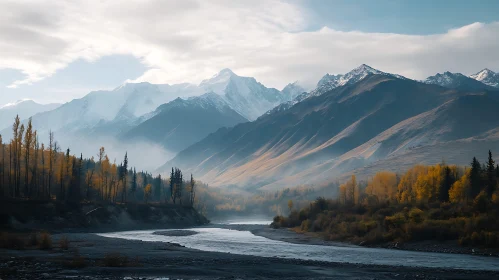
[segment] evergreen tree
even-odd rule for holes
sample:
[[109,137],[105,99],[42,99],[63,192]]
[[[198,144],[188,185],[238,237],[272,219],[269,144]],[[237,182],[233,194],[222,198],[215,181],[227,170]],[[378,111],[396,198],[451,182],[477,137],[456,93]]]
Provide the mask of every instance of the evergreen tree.
[[451,170],[449,166],[445,166],[444,169],[443,180],[440,186],[439,195],[439,201],[441,202],[445,202],[449,201],[449,190],[451,189],[453,182],[454,184],[455,179],[451,172]]
[[179,197],[180,203],[181,204],[182,204],[182,200],[183,184],[183,178],[182,173],[180,169],[178,169],[178,176],[177,181],[178,179],[177,192],[176,190],[178,199]]
[[482,169],[480,164],[478,160],[474,157],[471,164],[470,178],[470,182],[469,199],[473,199],[480,193],[481,189],[481,177]]
[[156,200],[160,201],[161,199],[161,187],[162,189],[161,182],[161,175],[157,175],[159,176],[154,180],[154,195],[156,199]]
[[132,199],[135,195],[135,194],[137,187],[137,175],[136,170],[134,167],[133,172],[131,185],[131,189],[130,190],[133,195]]
[[170,176],[170,192],[171,198],[174,204],[175,204],[176,197],[175,188],[175,174],[173,166],[172,169]]
[[491,197],[496,187],[495,163],[492,157],[492,154],[490,150],[489,151],[487,165],[487,170],[486,168],[487,174],[487,192],[489,197]]
[[122,166],[121,171],[121,179],[123,183],[122,199],[122,203],[126,201],[126,199],[127,193],[126,195],[127,189],[127,181],[128,165],[128,161],[127,152],[126,152]]
[[190,187],[191,188],[190,191],[191,191],[190,196],[190,201],[192,207],[194,205],[195,193],[195,181],[194,181],[192,173],[191,172]]

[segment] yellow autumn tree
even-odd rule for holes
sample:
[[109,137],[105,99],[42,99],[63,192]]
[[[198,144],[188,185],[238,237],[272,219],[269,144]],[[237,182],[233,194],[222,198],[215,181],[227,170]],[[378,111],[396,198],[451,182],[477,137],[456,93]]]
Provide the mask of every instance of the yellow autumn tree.
[[378,202],[381,201],[397,201],[397,175],[392,172],[383,171],[375,174],[375,175],[372,179],[368,181],[368,184],[365,192],[368,196],[372,196],[376,197]]
[[416,165],[410,169],[402,176],[400,181],[398,185],[398,198],[399,202],[404,203],[414,202],[416,199],[416,195],[414,187],[418,178],[419,174],[426,172],[426,167],[422,165]]
[[459,180],[455,182],[449,192],[449,200],[452,202],[456,203],[461,202],[465,202],[467,197],[467,194],[469,190],[470,186],[470,182],[469,178],[471,169],[467,169],[465,173]]

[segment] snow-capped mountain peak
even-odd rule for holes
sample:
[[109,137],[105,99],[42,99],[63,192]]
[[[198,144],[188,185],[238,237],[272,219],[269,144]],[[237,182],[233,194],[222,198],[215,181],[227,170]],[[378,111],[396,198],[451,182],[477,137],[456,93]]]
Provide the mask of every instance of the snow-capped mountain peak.
[[444,87],[453,89],[468,90],[477,90],[490,89],[490,86],[475,79],[466,76],[460,73],[452,73],[448,71],[442,73],[438,73],[435,75],[429,77],[422,82],[427,84],[431,84],[438,85]]
[[349,84],[355,83],[363,79],[367,76],[373,74],[380,75],[384,75],[391,76],[402,79],[407,79],[401,75],[386,73],[381,71],[373,68],[366,64],[362,64],[349,72],[345,74],[341,75],[342,74],[336,75],[327,74],[320,79],[317,85],[317,88],[310,93],[310,95],[315,96],[320,95],[324,93],[337,87]]
[[223,69],[218,73],[213,76],[209,79],[206,79],[202,81],[199,85],[199,87],[203,88],[206,92],[214,92],[218,94],[223,95],[225,90],[231,79],[231,78],[235,77],[239,77],[231,70],[227,68],[226,68],[224,69]]
[[452,85],[452,84],[456,82],[455,80],[463,75],[459,73],[452,73],[448,71],[447,71],[443,73],[437,73],[436,75],[428,77],[428,78],[423,81],[424,83],[429,84],[434,84],[439,85],[444,87],[448,87]]
[[297,96],[307,91],[300,85],[298,81],[294,81],[296,82],[290,83],[283,88],[281,92],[282,95],[284,99],[288,100],[292,100],[293,99]]
[[366,64],[362,64],[345,74],[332,75],[328,73],[320,79],[317,85],[316,89],[309,92],[302,92],[301,94],[297,94],[291,101],[284,102],[270,110],[265,113],[270,114],[274,112],[277,112],[286,110],[293,106],[297,103],[302,101],[312,96],[318,96],[335,88],[349,84],[353,84],[360,81],[369,75],[383,75],[395,77],[401,79],[408,79],[400,75],[387,73],[373,68]]
[[497,73],[487,68],[486,68],[473,75],[470,75],[470,78],[474,79],[483,83],[490,86],[494,87],[499,88],[499,73]]

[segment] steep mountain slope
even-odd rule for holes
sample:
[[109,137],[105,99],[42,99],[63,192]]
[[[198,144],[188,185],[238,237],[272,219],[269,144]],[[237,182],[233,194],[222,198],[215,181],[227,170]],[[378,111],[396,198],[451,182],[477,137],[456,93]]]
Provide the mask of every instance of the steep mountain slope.
[[[470,149],[474,142],[481,140],[484,144],[485,149],[499,148],[499,137],[495,131],[499,129],[499,107],[498,94],[493,92],[465,95],[458,94],[450,100],[439,106],[396,124],[365,143],[339,157],[308,171],[314,173],[318,176],[322,173],[335,172],[339,174],[343,170],[348,170],[348,163],[354,163],[362,169],[368,169],[370,165],[379,167],[381,162],[387,165],[386,169],[397,171],[397,165],[390,164],[389,160],[397,160],[398,168],[412,166],[415,162],[433,164],[444,160],[457,164],[467,164],[470,158],[476,155],[476,148]],[[319,172],[325,165],[328,169]],[[416,161],[414,151],[419,154]]]
[[237,75],[229,69],[224,69],[211,78],[201,82],[199,86],[206,92],[214,92],[222,96],[231,108],[249,120],[254,120],[270,109],[281,103],[291,99],[289,92],[284,94],[273,88],[268,88],[261,84],[251,77],[242,77]]
[[315,89],[309,92],[305,92],[300,94],[286,102],[280,104],[267,112],[266,114],[270,114],[274,112],[284,111],[290,108],[294,105],[310,97],[322,95],[324,93],[332,90],[340,86],[342,86],[356,83],[360,81],[369,75],[380,75],[398,78],[401,79],[408,79],[400,75],[387,73],[378,70],[373,68],[365,64],[362,64],[349,72],[345,74],[341,74],[335,75],[327,74],[320,79]]
[[447,71],[442,74],[438,73],[436,75],[428,77],[427,79],[423,81],[424,83],[431,84],[439,85],[447,88],[464,90],[469,91],[493,89],[489,86],[481,82],[466,76],[460,73],[452,73]]
[[[358,82],[336,88],[322,95],[308,98],[288,109],[263,116],[254,122],[241,124],[229,129],[221,129],[181,152],[172,160],[164,164],[163,171],[175,165],[199,175],[203,181],[219,186],[236,185],[255,188],[270,186],[279,186],[279,182],[296,174],[312,170],[321,164],[340,157],[346,153],[362,145],[386,130],[403,121],[433,109],[462,94],[458,92],[437,86],[424,84],[410,80],[396,78],[390,75],[368,75]],[[295,179],[294,184],[308,182],[315,178],[313,173]],[[361,166],[362,162],[349,162],[347,169]]]
[[120,138],[128,141],[132,140],[143,139],[163,145],[166,149],[173,152],[177,152],[189,146],[222,127],[231,127],[239,123],[247,122],[247,120],[229,107],[227,103],[218,95],[214,93],[208,93],[198,97],[193,97],[186,100],[179,98],[166,104],[162,105],[156,109],[153,116],[123,134]]
[[52,110],[62,105],[57,103],[47,104],[41,104],[37,103],[32,100],[21,100],[14,103],[7,104],[1,107],[0,108],[0,129],[9,128],[12,124],[17,114],[22,118],[28,118],[38,113]]
[[486,68],[479,72],[470,76],[470,78],[474,79],[492,87],[499,88],[499,73],[496,73]]

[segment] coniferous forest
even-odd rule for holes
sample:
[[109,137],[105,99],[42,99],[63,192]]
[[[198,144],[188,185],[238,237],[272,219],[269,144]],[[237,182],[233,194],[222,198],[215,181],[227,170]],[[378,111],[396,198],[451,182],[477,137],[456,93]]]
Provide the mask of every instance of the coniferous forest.
[[17,115],[12,126],[12,139],[5,142],[0,134],[0,198],[10,200],[52,200],[73,203],[97,201],[115,203],[135,202],[133,203],[148,202],[179,204],[193,206],[195,197],[195,182],[191,174],[190,180],[185,181],[181,170],[177,168],[173,169],[170,178],[163,178],[159,175],[155,176],[145,171],[138,171],[132,167],[126,151],[121,161],[111,160],[106,153],[105,147],[101,147],[95,156],[86,157],[72,154],[70,147],[61,147],[58,143],[53,132],[49,132],[49,138],[46,142],[39,138],[30,118],[25,126]]

